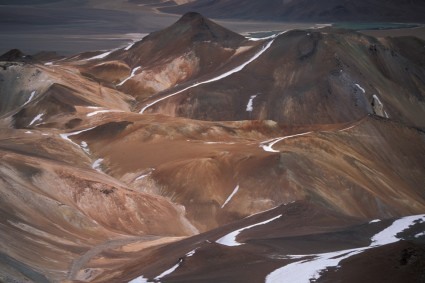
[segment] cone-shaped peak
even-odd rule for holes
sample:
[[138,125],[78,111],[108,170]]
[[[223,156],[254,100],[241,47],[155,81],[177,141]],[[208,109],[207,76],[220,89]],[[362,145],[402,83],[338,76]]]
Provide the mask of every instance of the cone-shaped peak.
[[25,55],[21,50],[17,49],[12,49],[0,56],[0,61],[19,61],[23,59],[24,59]]
[[200,13],[194,12],[187,12],[177,21],[180,22],[193,22],[205,20],[204,15],[203,17]]
[[196,12],[188,12],[182,16],[179,20],[169,27],[161,31],[152,34],[146,39],[156,39],[163,38],[163,40],[168,41],[172,39],[174,41],[176,40],[181,41],[185,40],[189,42],[210,41],[219,42],[224,45],[233,46],[238,46],[241,41],[245,40],[244,37],[217,24],[207,18]]

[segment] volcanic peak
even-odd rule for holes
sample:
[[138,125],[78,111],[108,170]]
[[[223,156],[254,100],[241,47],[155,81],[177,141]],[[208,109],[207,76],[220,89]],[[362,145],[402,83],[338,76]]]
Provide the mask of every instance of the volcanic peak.
[[22,51],[18,49],[12,49],[0,56],[0,61],[21,61],[26,58],[25,54]]
[[241,35],[225,28],[215,23],[196,12],[188,12],[182,16],[179,20],[169,27],[161,31],[154,33],[147,37],[147,39],[158,39],[175,41],[176,39],[185,41],[196,42],[207,42],[205,41],[217,42],[226,46],[232,47],[239,46],[240,43],[246,39]]

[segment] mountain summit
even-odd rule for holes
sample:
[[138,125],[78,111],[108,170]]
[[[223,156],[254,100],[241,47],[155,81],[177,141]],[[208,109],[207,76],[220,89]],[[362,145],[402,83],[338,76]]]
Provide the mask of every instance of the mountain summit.
[[115,84],[124,91],[135,95],[140,100],[153,94],[216,70],[233,56],[242,45],[252,46],[253,44],[243,36],[225,28],[204,17],[200,13],[188,12],[172,25],[162,30],[150,34],[130,47],[112,52],[103,58],[96,60],[88,60],[83,67],[86,74]]
[[169,27],[161,31],[153,33],[147,37],[147,39],[158,40],[164,45],[172,43],[174,46],[180,42],[199,42],[212,41],[228,47],[234,47],[239,45],[241,41],[245,40],[244,37],[217,24],[196,12],[188,12],[181,17],[178,21]]

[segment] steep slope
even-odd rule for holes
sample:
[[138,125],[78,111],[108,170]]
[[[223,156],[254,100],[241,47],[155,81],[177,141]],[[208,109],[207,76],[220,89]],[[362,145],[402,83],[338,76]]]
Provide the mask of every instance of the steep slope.
[[399,121],[419,127],[424,127],[425,71],[423,67],[423,51],[415,52],[425,43],[418,39],[405,39],[402,53],[399,48],[394,48],[398,39],[387,39],[380,41],[357,33],[329,28],[318,31],[290,31],[268,41],[270,47],[256,59],[237,72],[224,76],[218,80],[202,84],[196,83],[189,84],[184,91],[171,90],[148,100],[143,104],[150,107],[143,111],[147,113],[160,113],[197,119],[212,120],[270,119],[286,125],[325,124],[354,121],[369,113]]
[[350,21],[361,22],[381,22],[385,21],[396,22],[424,22],[423,15],[425,11],[425,6],[423,1],[417,0],[408,1],[396,0],[388,0],[384,1],[374,0],[370,1],[362,0],[363,1],[313,0],[288,0],[284,1],[276,0],[257,1],[241,0],[198,0],[185,4],[161,8],[162,11],[180,13],[190,10],[202,13],[209,17],[218,18],[231,18],[252,19],[271,20],[294,21],[323,22],[333,22],[337,21],[344,22]]

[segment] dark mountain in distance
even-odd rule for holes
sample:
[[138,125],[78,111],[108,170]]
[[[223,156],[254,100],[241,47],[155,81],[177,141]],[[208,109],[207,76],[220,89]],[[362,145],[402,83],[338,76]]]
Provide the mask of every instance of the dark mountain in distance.
[[401,0],[361,0],[357,1],[349,0],[267,0],[260,1],[241,0],[197,0],[185,4],[160,8],[163,12],[182,13],[189,11],[197,11],[209,17],[218,18],[231,18],[265,20],[313,22],[407,22],[425,22],[425,2],[421,0],[411,0],[407,1]]

